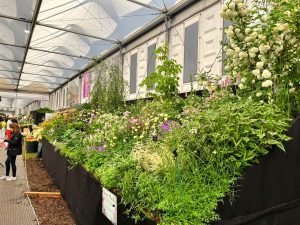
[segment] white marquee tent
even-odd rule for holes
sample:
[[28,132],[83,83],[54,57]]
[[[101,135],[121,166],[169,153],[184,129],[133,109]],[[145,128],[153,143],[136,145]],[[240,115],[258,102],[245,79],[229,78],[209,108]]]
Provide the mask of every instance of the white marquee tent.
[[106,51],[122,44],[122,41],[135,31],[166,12],[179,1],[172,0],[56,0],[0,0],[0,94],[1,98],[0,109],[5,110],[16,108],[21,108],[35,100],[46,100],[52,91],[80,72],[82,68],[94,60]]

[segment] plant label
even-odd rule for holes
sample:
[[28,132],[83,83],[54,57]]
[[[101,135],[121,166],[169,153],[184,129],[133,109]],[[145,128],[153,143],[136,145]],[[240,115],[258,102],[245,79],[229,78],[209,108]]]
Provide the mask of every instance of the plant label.
[[102,190],[102,213],[115,225],[117,225],[117,196],[110,192],[110,191],[103,187]]

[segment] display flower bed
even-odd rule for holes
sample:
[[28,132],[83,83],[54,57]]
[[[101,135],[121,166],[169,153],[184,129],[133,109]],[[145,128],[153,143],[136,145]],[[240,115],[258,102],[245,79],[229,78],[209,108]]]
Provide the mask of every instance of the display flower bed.
[[31,135],[27,135],[25,138],[25,142],[26,152],[31,153],[37,152],[38,148],[38,140],[32,136]]
[[[235,191],[243,175],[255,167],[260,158],[274,152],[285,151],[284,144],[290,140],[287,130],[291,122],[299,113],[299,102],[300,96],[298,92],[300,79],[299,60],[300,29],[299,22],[299,0],[293,1],[271,0],[267,9],[260,1],[255,1],[252,8],[240,0],[229,0],[223,8],[222,15],[233,23],[225,30],[229,41],[224,45],[227,57],[225,61],[226,77],[211,75],[209,71],[197,76],[202,96],[197,96],[192,92],[186,100],[178,96],[178,75],[183,68],[174,60],[168,58],[169,53],[166,45],[157,49],[156,56],[159,61],[155,72],[148,75],[140,85],[155,89],[151,93],[152,101],[139,101],[129,106],[124,105],[124,85],[118,69],[110,65],[102,65],[92,93],[92,106],[58,114],[43,124],[45,138],[58,149],[60,154],[69,160],[69,166],[76,168],[81,166],[104,186],[120,196],[121,200],[131,218],[139,221],[146,217],[161,225],[204,225],[223,219],[216,209],[229,199],[233,200],[237,198]],[[266,213],[268,203],[244,213]],[[243,224],[243,218],[238,222],[229,220],[241,214],[234,213],[224,217],[230,221],[226,224]],[[289,199],[282,199],[270,205],[276,208],[280,204],[300,196],[296,195]],[[285,187],[286,192],[292,191]]]
[[[299,220],[300,204],[300,197],[298,173],[300,166],[299,162],[300,154],[298,147],[300,144],[299,133],[300,135],[300,117],[293,122],[288,134],[295,139],[285,144],[287,153],[274,148],[267,156],[260,158],[260,163],[247,169],[243,175],[243,179],[240,179],[236,188],[237,196],[233,201],[228,198],[218,204],[218,212],[223,220],[213,225],[239,225],[282,224],[297,225]],[[97,180],[81,166],[77,166],[70,169],[70,165],[67,158],[61,156],[58,150],[46,140],[43,140],[43,146],[44,150],[43,159],[45,166],[63,195],[79,225],[88,224],[107,225],[111,224],[107,218],[101,213],[102,209],[101,195],[102,193],[101,183]],[[124,206],[118,204],[118,224],[134,225],[134,221],[123,214],[125,210]],[[145,220],[137,224],[142,225],[156,225],[154,221]]]

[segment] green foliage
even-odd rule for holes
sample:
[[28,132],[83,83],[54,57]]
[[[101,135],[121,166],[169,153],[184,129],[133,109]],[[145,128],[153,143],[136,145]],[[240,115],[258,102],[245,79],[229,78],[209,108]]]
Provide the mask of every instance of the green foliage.
[[164,45],[156,50],[156,59],[161,62],[157,67],[155,72],[153,72],[144,79],[140,86],[146,85],[148,89],[153,88],[154,86],[155,91],[154,93],[150,92],[147,95],[156,98],[168,99],[176,97],[178,94],[178,86],[179,76],[178,76],[182,69],[182,66],[177,63],[174,59],[169,59],[169,53],[167,45]]
[[51,113],[55,112],[47,107],[43,108],[41,108],[36,111],[39,113]]
[[[216,211],[217,205],[226,196],[232,193],[232,188],[245,169],[258,161],[259,157],[267,154],[274,144],[284,150],[282,143],[290,139],[284,134],[290,121],[285,112],[273,104],[260,103],[246,98],[234,97],[216,98],[207,103],[201,98],[192,94],[185,100],[175,98],[171,101],[155,101],[141,102],[138,107],[130,106],[123,115],[109,114],[102,114],[94,110],[72,111],[60,114],[43,124],[45,137],[56,145],[62,155],[69,158],[72,166],[81,164],[105,186],[122,196],[122,203],[128,207],[127,213],[136,220],[140,220],[146,217],[153,219],[161,225],[197,224],[202,225],[207,224],[220,218]],[[167,123],[170,129],[163,130],[162,126]],[[156,135],[157,141],[151,139]]]
[[118,109],[122,108],[124,104],[125,94],[125,82],[121,73],[119,66],[113,64],[109,62],[103,61],[99,65],[95,67],[95,78],[93,82],[93,88],[91,94],[91,103],[95,108],[99,109],[104,112],[113,112]]

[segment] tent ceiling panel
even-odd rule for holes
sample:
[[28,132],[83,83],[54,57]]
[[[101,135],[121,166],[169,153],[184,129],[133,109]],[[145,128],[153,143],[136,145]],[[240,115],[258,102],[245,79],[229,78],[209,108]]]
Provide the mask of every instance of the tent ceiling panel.
[[29,86],[21,86],[20,84],[20,88],[18,90],[22,91],[35,92],[48,93],[52,91],[53,90],[55,89],[53,88],[46,87],[41,85],[32,84]]
[[0,71],[0,77],[3,78],[7,78],[18,79],[18,74],[17,73],[13,73],[4,71]]
[[12,62],[4,61],[0,60],[0,68],[5,70],[18,71],[19,69],[20,63]]
[[61,55],[53,54],[45,52],[36,51],[32,50],[29,50],[27,56],[27,61],[30,61],[30,63],[50,65],[62,67],[71,68],[75,68],[80,69],[90,61],[86,59],[77,58]]
[[36,4],[36,0],[0,0],[0,13],[20,18],[32,18],[33,12]]
[[[35,93],[31,94],[25,93],[17,93],[17,97],[20,99],[38,100],[49,100],[49,95],[47,94],[43,94]],[[10,98],[14,98],[16,97],[16,93],[10,92],[0,91],[0,95],[1,97]]]
[[0,43],[0,58],[2,59],[17,60],[21,61],[23,57],[24,51],[24,50],[25,49],[16,47],[1,45]]
[[[37,0],[0,0],[0,28],[1,32],[0,43],[0,75],[0,89],[14,89],[22,91],[43,92],[50,92],[62,84],[68,79],[72,77],[76,74],[96,57],[113,47],[118,46],[122,40],[134,31],[157,17],[161,11],[174,5],[179,0],[137,0],[133,1],[125,0],[75,0],[77,1],[69,0],[64,1],[58,0],[41,1]],[[42,2],[41,7],[37,7],[39,2]],[[15,85],[20,80],[19,87]],[[35,16],[37,16],[37,22],[35,23]],[[29,29],[30,33],[24,31]],[[16,45],[20,47],[11,46]]]
[[43,82],[47,82],[52,83],[50,82],[57,83],[62,83],[67,80],[66,79],[57,77],[52,77],[38,76],[27,74],[23,74],[22,77],[22,79],[27,80],[32,80],[37,82],[39,81]]
[[0,26],[1,34],[0,41],[4,43],[11,44],[21,45],[25,45],[27,38],[28,34],[24,32],[27,26],[29,26],[29,24],[27,25],[27,23],[13,20],[9,19],[1,18],[0,16]]

